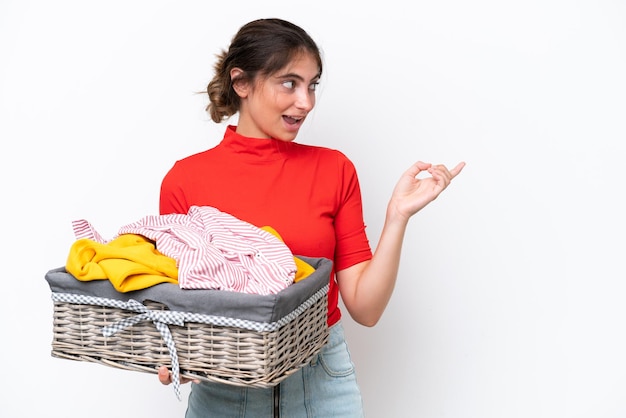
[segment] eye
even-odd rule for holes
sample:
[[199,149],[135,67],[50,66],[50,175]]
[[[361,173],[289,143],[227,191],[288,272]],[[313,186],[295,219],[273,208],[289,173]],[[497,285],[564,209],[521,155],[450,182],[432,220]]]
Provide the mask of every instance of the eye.
[[287,81],[283,81],[282,85],[286,87],[286,88],[291,89],[295,88],[295,81],[291,80],[285,80]]
[[320,83],[318,82],[314,82],[309,85],[309,90],[314,91],[316,91],[318,86],[319,86]]

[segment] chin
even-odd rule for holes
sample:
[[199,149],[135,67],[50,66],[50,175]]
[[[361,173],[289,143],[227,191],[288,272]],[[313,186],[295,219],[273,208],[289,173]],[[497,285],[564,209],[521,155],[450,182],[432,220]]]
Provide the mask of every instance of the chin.
[[277,140],[284,142],[291,142],[295,140],[298,132],[294,132],[292,133],[282,133],[275,136],[273,137]]

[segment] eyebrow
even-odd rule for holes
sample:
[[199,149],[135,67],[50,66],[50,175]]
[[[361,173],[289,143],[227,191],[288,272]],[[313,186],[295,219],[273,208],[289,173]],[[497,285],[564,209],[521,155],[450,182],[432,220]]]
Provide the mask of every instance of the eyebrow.
[[[279,75],[276,77],[282,79],[293,78],[297,79],[301,81],[305,81],[303,77],[298,74],[294,73],[286,73],[288,74]],[[321,77],[321,73],[317,73],[310,81],[312,81],[319,80]]]

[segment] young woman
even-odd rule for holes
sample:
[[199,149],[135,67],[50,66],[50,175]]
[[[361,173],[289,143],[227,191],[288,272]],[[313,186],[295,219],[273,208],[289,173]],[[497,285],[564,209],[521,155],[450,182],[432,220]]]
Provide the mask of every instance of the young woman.
[[[269,417],[278,414],[287,417],[359,417],[363,415],[361,397],[348,349],[345,342],[338,303],[339,293],[352,319],[366,326],[376,325],[391,296],[395,284],[404,234],[410,217],[436,198],[462,170],[464,162],[449,170],[443,165],[416,162],[401,176],[388,203],[384,225],[376,250],[372,252],[365,230],[360,189],[355,167],[347,157],[337,150],[294,143],[300,128],[315,105],[315,91],[322,74],[322,59],[317,45],[303,29],[289,22],[278,19],[259,19],[244,25],[234,37],[228,50],[221,53],[215,65],[215,74],[207,89],[210,102],[207,109],[213,121],[219,123],[238,113],[237,126],[229,125],[221,142],[213,148],[177,161],[162,181],[160,214],[178,213],[186,214],[191,205],[211,206],[257,226],[272,226],[295,255],[330,258],[334,263],[329,292],[328,324],[330,328],[330,340],[313,362],[272,389],[245,388],[215,383],[193,382],[186,417]],[[164,385],[171,382],[170,372],[163,366],[159,371],[159,379]],[[418,179],[416,175],[425,170],[431,175]]]

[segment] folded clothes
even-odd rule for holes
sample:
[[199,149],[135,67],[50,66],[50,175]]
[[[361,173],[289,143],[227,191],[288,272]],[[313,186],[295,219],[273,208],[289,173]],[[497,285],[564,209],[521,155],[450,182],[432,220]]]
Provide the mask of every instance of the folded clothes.
[[116,290],[120,292],[126,292],[143,289],[161,283],[171,283],[178,284],[178,271],[176,260],[160,253],[156,248],[154,242],[140,235],[132,234],[123,234],[107,243],[101,243],[85,238],[75,241],[71,247],[66,264],[67,271],[80,281],[104,280],[108,279]]
[[294,256],[276,231],[268,226],[260,228],[215,208],[207,206],[192,206],[187,214],[175,214],[146,216],[138,221],[121,227],[113,240],[106,240],[84,219],[73,221],[73,227],[77,240],[72,246],[65,268],[80,281],[109,279],[117,291],[124,292],[138,290],[160,283],[177,283],[182,289],[215,289],[257,294],[270,294],[279,292],[293,283],[304,279],[315,270],[310,265]]

